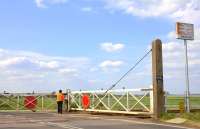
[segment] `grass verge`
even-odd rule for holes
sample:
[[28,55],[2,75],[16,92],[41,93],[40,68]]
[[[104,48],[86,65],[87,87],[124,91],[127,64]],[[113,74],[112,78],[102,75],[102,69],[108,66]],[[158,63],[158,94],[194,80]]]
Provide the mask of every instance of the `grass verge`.
[[182,124],[194,127],[196,127],[200,128],[200,112],[196,112],[192,113],[166,113],[162,114],[161,119],[161,121],[168,122],[166,121],[170,120],[174,119],[175,121],[175,118],[182,118],[186,120],[183,124],[182,122]]
[[193,121],[200,122],[200,112],[196,112],[192,113],[166,113],[162,114],[161,120],[167,120],[177,118],[182,118]]

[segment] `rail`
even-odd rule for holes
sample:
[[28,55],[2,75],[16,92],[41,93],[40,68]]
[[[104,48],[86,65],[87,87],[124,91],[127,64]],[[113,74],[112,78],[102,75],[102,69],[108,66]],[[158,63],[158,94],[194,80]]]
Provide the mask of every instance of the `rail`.
[[[144,88],[142,89],[124,89],[110,90],[106,92],[106,90],[83,91],[73,91],[69,94],[70,102],[69,104],[70,110],[83,111],[93,112],[110,113],[132,114],[152,114],[152,105],[151,101],[152,93],[152,89],[150,88]],[[90,100],[90,104],[88,108],[86,109],[85,110],[82,104],[82,98],[84,94],[88,95]]]
[[21,111],[30,110],[26,108],[27,104],[25,104],[26,96],[33,96],[36,98],[32,101],[36,101],[38,103],[34,103],[30,102],[28,104],[32,103],[35,107],[34,111],[35,110],[40,111],[56,111],[56,100],[55,96],[49,93],[28,94],[26,93],[12,93],[10,94],[0,93],[0,111]]

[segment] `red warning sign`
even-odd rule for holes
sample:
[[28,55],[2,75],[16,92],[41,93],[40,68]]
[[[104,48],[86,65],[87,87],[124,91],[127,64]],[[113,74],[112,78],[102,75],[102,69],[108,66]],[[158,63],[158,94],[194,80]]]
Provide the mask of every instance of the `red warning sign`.
[[35,109],[37,105],[37,98],[34,96],[26,96],[24,102],[24,106],[29,109]]
[[83,94],[82,99],[82,105],[84,109],[88,109],[90,105],[90,98],[88,94]]

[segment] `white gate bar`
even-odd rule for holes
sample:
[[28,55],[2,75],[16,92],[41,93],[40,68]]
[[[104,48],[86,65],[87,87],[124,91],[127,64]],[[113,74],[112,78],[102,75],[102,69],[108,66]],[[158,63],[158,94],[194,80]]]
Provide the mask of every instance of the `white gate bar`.
[[141,101],[144,97],[147,97],[145,96],[149,93],[147,91],[143,96],[142,98],[138,99],[135,95],[131,94],[130,94],[137,102],[136,103],[130,110],[134,109],[138,104],[139,104],[148,111],[149,111],[151,110],[147,108]]
[[118,100],[113,94],[110,93],[110,94],[116,101],[117,102],[113,104],[111,108],[111,109],[115,107],[114,106],[118,103],[122,106],[124,110],[128,111],[128,109],[119,101],[126,95],[122,95]]
[[132,115],[130,114],[135,115],[152,115],[152,113],[150,112],[134,112],[120,111],[106,110],[101,110],[87,109],[82,109],[72,108],[72,110],[77,111],[85,111],[99,113],[97,112],[102,113],[110,113],[123,114],[127,114]]
[[[142,88],[138,89],[121,89],[111,90],[106,93],[119,92],[135,92],[150,91],[154,89],[151,88]],[[74,94],[78,94],[89,93],[104,93],[108,90],[95,90],[91,91],[73,91],[70,93]]]
[[94,94],[99,101],[99,103],[94,107],[97,108],[100,103],[102,103],[104,107],[108,110],[110,110],[110,109],[103,101],[103,99],[107,96],[106,94],[103,98],[99,98],[98,95]]
[[[133,114],[152,114],[151,109],[146,105],[142,101],[145,97],[153,91],[153,89],[151,88],[141,88],[139,89],[117,89],[106,92],[106,90],[102,90],[84,91],[73,91],[70,93],[71,101],[71,102],[75,104],[78,108],[72,107],[71,106],[71,110],[84,111],[94,112],[111,113]],[[83,109],[82,104],[80,101],[81,97],[83,94],[87,94],[90,96],[91,100],[91,104],[89,108],[90,109]],[[132,111],[136,106],[137,105],[141,105],[141,111]],[[128,102],[131,100],[130,97],[132,98],[137,102],[133,105],[129,105],[132,103]],[[113,109],[115,108],[118,103],[120,107],[120,109]],[[100,109],[97,107],[101,104],[104,109]],[[126,99],[125,102],[126,103],[122,102],[122,100],[124,97]],[[151,96],[148,97],[149,102],[150,104],[151,97],[150,99]],[[137,95],[141,96],[141,98],[138,98]],[[112,102],[111,104],[111,99],[113,99]],[[119,95],[121,97],[116,97]]]

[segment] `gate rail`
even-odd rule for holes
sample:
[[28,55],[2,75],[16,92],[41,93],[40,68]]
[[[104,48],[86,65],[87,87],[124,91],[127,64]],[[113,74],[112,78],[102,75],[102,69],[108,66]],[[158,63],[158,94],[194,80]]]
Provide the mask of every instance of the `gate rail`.
[[[26,98],[26,96],[33,96],[36,98],[33,101],[37,100],[37,104],[33,104],[36,106],[35,110],[40,111],[55,111],[56,109],[56,100],[55,95],[48,93],[38,93],[34,94],[18,93],[4,94],[6,93],[0,93],[0,111],[21,111],[30,110],[26,108],[26,104],[24,104],[24,102]],[[30,102],[28,102],[32,104],[34,103]]]
[[[83,91],[72,91],[72,92],[68,94],[70,99],[69,104],[70,110],[83,111],[93,112],[110,113],[132,114],[152,114],[153,108],[153,92],[152,88],[144,88],[142,89],[123,89],[111,90],[107,92],[106,91],[106,90]],[[84,109],[82,105],[82,96],[85,94],[89,95],[90,101],[90,105],[88,109]]]

